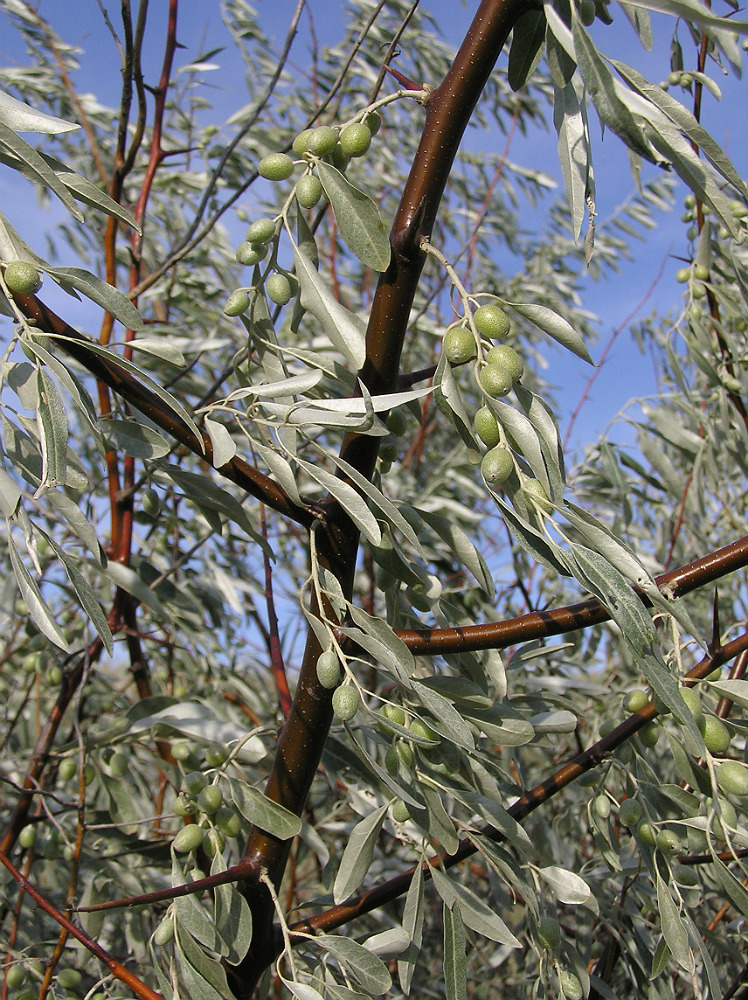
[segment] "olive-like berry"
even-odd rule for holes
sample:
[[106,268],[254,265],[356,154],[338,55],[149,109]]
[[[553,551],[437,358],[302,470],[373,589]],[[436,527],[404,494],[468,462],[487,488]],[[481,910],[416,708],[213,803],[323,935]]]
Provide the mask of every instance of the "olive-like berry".
[[563,997],[567,1000],[581,1000],[584,996],[584,992],[580,979],[573,973],[563,969],[559,974],[559,983]]
[[[745,218],[748,214],[748,207],[742,202],[736,199],[730,202],[731,212],[735,218]],[[7,278],[7,270],[6,272],[6,280]]]
[[247,242],[260,244],[269,243],[274,238],[276,231],[276,224],[272,219],[266,218],[262,218],[256,220],[248,227],[245,238]]
[[655,845],[657,836],[656,831],[650,822],[646,821],[642,821],[637,825],[636,832],[640,840],[646,845],[651,847]]
[[682,845],[679,837],[674,831],[665,829],[658,832],[656,836],[656,845],[663,853],[670,854],[674,854],[679,853],[682,849]]
[[4,276],[7,287],[11,292],[21,294],[33,294],[38,291],[42,284],[42,276],[33,264],[23,261],[13,261],[6,266]]
[[524,371],[524,364],[519,354],[511,347],[505,344],[493,346],[487,353],[486,360],[489,365],[494,364],[504,367],[510,374],[514,382],[521,379]]
[[162,947],[169,943],[174,938],[174,920],[172,914],[167,914],[163,919],[154,932],[153,939],[155,945]]
[[308,137],[306,142],[307,152],[320,157],[327,155],[332,152],[338,141],[338,134],[337,130],[329,126],[321,126],[314,129]]
[[697,264],[694,268],[694,276],[697,280],[702,281],[707,281],[709,277],[709,270],[703,265]]
[[122,777],[127,773],[129,766],[129,757],[124,753],[120,751],[113,754],[108,763],[108,768],[111,775],[115,777]]
[[22,848],[29,849],[35,845],[37,837],[37,831],[35,826],[31,825],[26,825],[21,831],[18,838],[19,843]]
[[399,767],[399,757],[397,751],[394,746],[389,746],[385,754],[385,767],[388,773],[394,776],[397,774]]
[[675,277],[678,283],[686,283],[690,280],[691,276],[691,269],[687,267],[683,267],[677,270]]
[[580,19],[583,25],[588,26],[592,25],[596,17],[596,6],[594,0],[581,0],[579,7],[579,13]]
[[80,982],[82,977],[79,970],[71,968],[64,968],[57,973],[57,984],[64,989],[74,989]]
[[208,782],[207,776],[200,771],[187,772],[182,781],[182,791],[186,794],[194,798],[207,786]]
[[258,165],[258,172],[262,177],[271,181],[282,181],[288,179],[294,171],[294,163],[291,157],[284,153],[274,153],[263,158]]
[[476,413],[474,417],[473,424],[474,430],[479,439],[489,448],[493,448],[499,443],[500,437],[498,421],[493,411],[487,406],[482,406]]
[[601,794],[594,799],[594,810],[598,817],[602,819],[606,819],[610,816],[611,808],[611,802],[607,795]]
[[245,241],[238,246],[235,254],[237,262],[245,266],[253,266],[263,260],[267,254],[268,250],[267,244],[259,243],[252,243]]
[[220,789],[215,785],[209,785],[201,790],[197,797],[197,804],[199,809],[204,813],[210,815],[216,812],[223,802],[223,797]]
[[277,272],[268,277],[265,283],[265,288],[268,298],[277,305],[284,305],[292,298],[292,287],[287,275]]
[[192,754],[192,750],[190,744],[185,741],[180,741],[173,744],[171,748],[171,752],[174,759],[178,761],[186,761]]
[[691,74],[683,71],[680,75],[679,83],[681,87],[686,88],[690,86],[693,82],[693,78]]
[[477,331],[483,337],[490,339],[499,339],[507,335],[511,326],[510,320],[506,313],[498,306],[494,304],[488,304],[479,307],[475,312],[473,317]]
[[365,154],[368,150],[370,146],[372,138],[372,134],[367,126],[362,123],[355,123],[345,127],[341,132],[339,140],[343,153],[350,157],[359,157]]
[[203,843],[205,831],[199,826],[195,824],[191,824],[182,828],[176,835],[173,841],[174,850],[179,853],[186,853],[195,850],[200,847]]
[[486,482],[492,485],[502,484],[513,472],[514,464],[511,453],[505,446],[498,445],[485,454],[481,462],[481,472]]
[[317,205],[323,193],[322,185],[319,178],[311,174],[305,174],[297,183],[295,192],[298,203],[304,208],[311,208]]
[[307,150],[307,144],[309,136],[313,133],[314,129],[310,128],[305,129],[295,137],[292,144],[293,152],[298,156],[302,156]]
[[625,827],[633,828],[639,823],[642,818],[643,812],[641,804],[635,799],[624,799],[619,810],[619,820]]
[[237,813],[226,807],[221,807],[217,812],[215,816],[215,823],[217,828],[226,836],[232,838],[238,836],[241,831],[241,820]]
[[239,316],[247,311],[249,307],[249,294],[244,290],[240,289],[231,293],[223,309],[225,315],[231,317]]
[[501,397],[506,395],[511,391],[513,384],[513,380],[510,372],[504,366],[493,364],[488,364],[481,369],[478,376],[478,380],[483,391],[489,396],[493,398]]
[[699,723],[699,727],[706,747],[709,752],[713,754],[724,754],[729,747],[731,740],[731,734],[727,727],[718,717],[710,715],[704,715]]
[[435,742],[442,740],[437,732],[430,726],[418,718],[414,718],[410,724],[410,731],[417,736]]
[[380,718],[378,722],[378,728],[383,732],[388,734],[394,732],[391,726],[387,725],[390,721],[402,727],[406,726],[406,715],[404,711],[401,707],[394,705],[384,704],[379,712]]
[[393,803],[391,811],[392,819],[398,823],[406,823],[410,818],[410,813],[407,804],[401,799],[399,799]]
[[333,150],[330,158],[333,166],[341,172],[345,172],[350,161],[350,157],[345,152],[340,142],[337,142]]
[[229,748],[224,744],[215,744],[208,747],[205,752],[206,763],[211,767],[220,767],[227,759],[229,755]]
[[391,410],[386,419],[386,425],[388,430],[397,437],[401,437],[406,433],[408,425],[407,416],[403,409],[397,409]]
[[537,931],[539,940],[543,947],[551,951],[555,951],[560,947],[561,941],[561,932],[559,924],[555,918],[549,917],[544,917],[539,921]]
[[646,748],[653,748],[658,742],[660,735],[660,726],[654,721],[648,723],[640,729],[638,734],[641,742]]
[[160,510],[160,500],[157,492],[151,486],[144,490],[142,497],[142,503],[143,511],[148,515],[152,517],[157,516]]
[[443,340],[442,350],[450,364],[455,365],[463,364],[475,358],[477,352],[475,339],[470,329],[459,327],[452,327],[446,331]]
[[363,117],[363,123],[369,130],[372,136],[376,135],[381,127],[382,121],[380,114],[376,111],[370,111]]
[[724,793],[742,797],[748,795],[748,769],[737,761],[726,761],[719,765],[717,772],[717,782],[719,787]]
[[704,711],[701,699],[696,691],[692,688],[685,687],[680,689],[680,693],[696,723],[699,724],[704,717]]
[[346,685],[335,689],[332,698],[332,704],[333,710],[337,718],[344,722],[352,720],[358,712],[360,705],[360,698],[357,689],[350,685]]
[[203,844],[203,848],[208,857],[212,858],[221,853],[225,846],[225,838],[222,832],[217,829],[210,829],[205,836]]
[[547,513],[551,513],[553,509],[553,505],[549,500],[548,495],[542,483],[536,479],[527,479],[523,482],[522,491],[534,506]]
[[74,758],[70,757],[62,760],[59,766],[59,775],[62,780],[68,781],[75,777],[78,771],[77,762]]
[[338,656],[333,650],[329,649],[322,652],[317,659],[316,671],[319,682],[324,688],[329,689],[337,687],[340,681],[341,674],[340,663]]
[[13,990],[20,988],[26,980],[26,970],[24,966],[19,964],[15,964],[7,968],[5,979],[8,989]]
[[624,700],[624,708],[629,712],[634,713],[645,707],[649,703],[650,699],[647,693],[641,689],[635,689],[628,692]]

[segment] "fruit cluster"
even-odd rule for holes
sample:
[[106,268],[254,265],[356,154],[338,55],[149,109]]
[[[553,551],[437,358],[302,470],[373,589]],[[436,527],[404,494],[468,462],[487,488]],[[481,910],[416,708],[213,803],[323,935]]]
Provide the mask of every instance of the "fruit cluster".
[[[174,851],[185,853],[203,848],[210,858],[223,851],[226,837],[232,838],[238,836],[241,830],[241,821],[236,812],[224,803],[223,792],[216,782],[211,783],[207,774],[198,769],[187,771],[183,776],[179,793],[174,801],[173,809],[177,816],[190,817],[194,821],[183,827],[176,835],[173,842]],[[229,750],[224,744],[214,744],[205,749],[205,761],[210,768],[219,768],[228,760]],[[191,746],[184,741],[172,745],[172,755],[182,766],[194,766],[197,762]]]

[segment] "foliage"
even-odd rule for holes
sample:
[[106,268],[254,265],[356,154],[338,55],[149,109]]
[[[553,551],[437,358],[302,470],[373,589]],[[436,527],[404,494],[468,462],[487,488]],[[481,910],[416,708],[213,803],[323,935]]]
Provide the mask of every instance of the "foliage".
[[[165,19],[123,3],[120,23],[94,3],[102,48],[122,62],[116,107],[76,85],[87,58],[26,0],[0,0],[0,15],[24,58],[0,68],[0,159],[63,217],[35,238],[26,204],[1,206],[0,306],[10,319],[2,368],[0,500],[9,565],[0,596],[2,622],[4,989],[13,997],[299,997],[631,996],[733,995],[744,973],[746,895],[746,590],[746,340],[748,187],[700,121],[701,98],[721,69],[739,75],[747,23],[692,0],[483,2],[464,41],[452,36],[445,6],[353,0],[341,8],[340,39],[319,44],[315,9],[301,0],[280,45],[271,37],[278,18],[239,0],[222,4],[225,45],[204,52],[172,0]],[[583,272],[608,281],[673,201],[677,176],[687,187],[682,312],[638,323],[633,335],[655,362],[659,391],[636,409],[629,444],[609,434],[566,456],[546,361],[560,347],[587,363],[596,353],[596,321],[583,301]],[[596,119],[629,150],[636,193],[608,219],[596,212]],[[611,38],[633,26],[643,51],[673,32],[661,85],[605,53]],[[529,142],[554,124],[565,196],[558,199]]]

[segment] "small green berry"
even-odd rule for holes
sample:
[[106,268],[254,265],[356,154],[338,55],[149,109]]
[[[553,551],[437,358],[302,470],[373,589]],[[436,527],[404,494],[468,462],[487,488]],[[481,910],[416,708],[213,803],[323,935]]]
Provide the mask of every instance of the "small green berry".
[[380,114],[376,111],[370,111],[363,117],[363,123],[369,130],[372,136],[376,135],[381,127],[382,121]]
[[229,748],[224,744],[214,744],[206,749],[205,753],[206,763],[211,767],[219,767],[225,762],[229,755]]
[[507,335],[511,327],[511,323],[506,313],[498,306],[494,304],[488,304],[479,307],[474,314],[474,320],[477,331],[481,336],[491,340],[499,339]]
[[559,974],[559,983],[563,997],[567,1000],[583,1000],[584,992],[582,985],[578,977],[573,973],[563,969]]
[[414,718],[410,723],[410,731],[415,735],[424,739],[436,742],[440,742],[441,738],[437,732],[430,726],[418,718]]
[[144,490],[141,501],[144,512],[151,517],[156,517],[160,510],[160,501],[158,493],[151,487],[149,487]]
[[340,663],[338,656],[332,649],[321,652],[317,660],[316,671],[319,682],[324,688],[329,689],[337,687],[340,681],[341,674]]
[[686,88],[690,86],[693,82],[693,78],[691,74],[686,72],[680,73],[679,83],[681,87]]
[[197,797],[197,805],[200,811],[206,814],[211,815],[215,813],[221,805],[223,801],[223,797],[220,789],[215,785],[209,785],[201,790]]
[[182,828],[176,835],[173,841],[174,850],[179,853],[185,853],[196,850],[203,844],[205,830],[193,823]]
[[233,292],[229,297],[223,309],[225,315],[231,317],[239,316],[247,311],[249,307],[249,297],[247,291],[239,289]]
[[171,914],[167,914],[162,920],[154,932],[153,939],[155,945],[162,947],[169,943],[174,938],[174,920]]
[[514,468],[514,464],[511,452],[503,446],[498,445],[485,454],[481,462],[481,472],[486,482],[492,485],[499,485],[509,478]]
[[447,329],[443,339],[442,350],[450,364],[455,365],[463,364],[475,358],[477,352],[475,338],[470,330],[461,326]]
[[530,499],[531,503],[546,513],[551,513],[553,509],[544,486],[539,480],[533,479],[528,479],[523,482],[522,489],[523,493]]
[[122,777],[127,773],[129,766],[129,757],[124,753],[120,751],[114,754],[108,761],[108,768],[111,775],[115,777]]
[[31,825],[26,825],[21,831],[18,838],[18,841],[21,847],[27,849],[31,848],[35,845],[37,837],[37,831],[35,826]]
[[624,700],[624,706],[627,712],[633,713],[638,711],[643,708],[649,703],[650,699],[647,693],[641,689],[635,689],[628,692]]
[[402,799],[398,799],[393,803],[391,811],[392,819],[398,823],[406,823],[410,818],[410,813],[407,804]]
[[607,795],[601,794],[595,797],[593,805],[595,812],[599,818],[606,819],[610,816],[611,810],[611,802]]
[[69,781],[77,775],[78,769],[76,758],[69,757],[64,759],[60,762],[59,769],[59,776],[64,781]]
[[271,181],[282,181],[288,179],[294,171],[294,163],[291,157],[284,153],[274,153],[263,158],[258,165],[258,172],[262,177]]
[[498,444],[500,439],[499,425],[496,417],[493,411],[487,406],[482,406],[476,413],[473,422],[474,431],[478,437],[487,447],[492,448]]
[[14,964],[7,968],[5,979],[6,984],[9,990],[15,990],[21,987],[25,981],[26,977],[26,970],[23,964]]
[[404,728],[406,724],[406,715],[401,706],[386,704],[381,707],[379,714],[380,718],[378,722],[378,726],[382,732],[389,734],[395,731],[387,723],[392,722]]
[[365,154],[368,150],[370,146],[372,138],[372,134],[367,126],[362,123],[355,123],[345,127],[341,132],[339,141],[344,154],[350,157],[359,157]]
[[660,735],[660,726],[654,721],[648,723],[641,728],[638,733],[641,743],[648,748],[653,748],[658,742]]
[[225,838],[222,832],[217,829],[210,829],[204,839],[203,847],[208,857],[212,858],[221,853],[225,846]]
[[186,761],[192,754],[192,750],[190,744],[185,741],[179,741],[181,742],[174,743],[171,748],[171,752],[174,759],[178,761]]
[[295,191],[297,201],[304,208],[311,208],[317,205],[323,193],[322,185],[319,179],[315,176],[311,174],[305,174],[297,183]]
[[56,977],[58,985],[65,989],[74,989],[80,982],[82,977],[79,970],[71,968],[64,968],[58,972]]
[[555,951],[560,947],[561,941],[561,932],[559,924],[555,918],[549,917],[544,917],[539,921],[537,931],[539,939],[544,948],[551,951]]
[[217,812],[215,818],[216,827],[226,836],[232,838],[238,836],[241,831],[241,821],[239,815],[232,810],[226,807],[221,807]]
[[646,845],[651,847],[655,845],[656,841],[656,832],[652,824],[647,821],[642,821],[637,825],[636,832],[638,837]]
[[307,150],[307,144],[309,136],[313,133],[314,129],[310,128],[305,129],[295,137],[292,144],[293,152],[298,156],[302,156]]
[[208,782],[207,776],[200,771],[192,771],[185,774],[182,783],[182,791],[186,794],[194,798],[207,786]]
[[674,854],[679,853],[682,849],[682,845],[680,839],[674,831],[665,829],[659,831],[656,836],[656,845],[663,853],[670,854]]
[[42,276],[33,264],[18,260],[8,264],[4,273],[5,282],[9,290],[13,293],[29,295],[38,291],[42,284]]
[[579,13],[580,19],[583,25],[588,26],[592,25],[596,17],[596,6],[594,0],[581,0],[579,7]]
[[509,373],[514,381],[521,380],[524,370],[524,365],[522,360],[518,353],[511,347],[505,344],[493,346],[487,353],[486,360],[489,365],[494,364],[504,367]]
[[679,283],[686,283],[690,281],[691,275],[691,269],[688,267],[681,267],[676,273],[676,281]]
[[690,193],[685,196],[684,203],[685,207],[689,209],[694,209],[696,206],[696,196],[692,193]]
[[245,266],[254,266],[266,257],[268,250],[267,244],[244,241],[238,246],[235,254],[237,262]]
[[245,237],[246,241],[251,243],[262,244],[268,243],[273,240],[276,232],[276,224],[272,219],[266,218],[256,219],[248,228]]
[[707,281],[709,278],[709,270],[705,266],[697,264],[694,268],[694,276],[697,280],[702,281]]
[[308,152],[316,156],[321,157],[332,153],[338,141],[338,134],[337,130],[329,126],[321,126],[314,129],[307,137],[306,143]]
[[748,214],[748,207],[742,202],[736,199],[730,202],[731,212],[735,218],[745,218]]
[[501,397],[506,395],[511,391],[513,384],[513,380],[509,371],[503,366],[492,364],[488,364],[481,369],[478,376],[478,380],[483,391],[489,396],[493,398]]
[[386,419],[386,425],[388,430],[397,437],[403,436],[407,432],[408,423],[406,414],[403,409],[400,408],[391,410]]
[[360,698],[357,689],[351,685],[345,685],[335,689],[332,698],[332,705],[334,713],[340,720],[345,722],[352,720],[359,711],[360,703]]
[[265,286],[265,290],[269,299],[277,305],[284,305],[292,298],[292,286],[287,276],[280,272],[276,272],[266,279]]
[[704,711],[702,703],[697,691],[689,687],[684,687],[680,689],[680,693],[696,723],[699,724],[704,717]]
[[724,793],[742,797],[748,795],[748,769],[737,761],[726,761],[721,763],[717,771],[717,782],[719,787]]
[[694,299],[701,299],[705,297],[707,293],[706,287],[702,284],[694,284],[692,291],[692,295]]
[[727,727],[718,717],[711,715],[704,715],[699,723],[699,727],[707,749],[710,753],[720,755],[726,752],[731,742],[731,734]]
[[622,802],[619,811],[619,820],[625,827],[633,828],[639,823],[642,818],[643,812],[641,805],[636,799],[627,798]]

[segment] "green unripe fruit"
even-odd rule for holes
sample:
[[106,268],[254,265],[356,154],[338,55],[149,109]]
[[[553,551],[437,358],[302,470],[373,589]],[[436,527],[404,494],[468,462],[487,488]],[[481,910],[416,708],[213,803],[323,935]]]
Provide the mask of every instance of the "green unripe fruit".
[[543,511],[549,513],[553,510],[553,506],[549,501],[546,491],[543,485],[539,480],[533,479],[523,481],[522,492],[529,498],[532,503]]
[[481,369],[478,376],[478,380],[481,387],[486,394],[493,398],[503,397],[511,391],[513,384],[513,380],[509,371],[501,365],[488,364]]
[[231,317],[238,316],[246,312],[249,307],[249,297],[247,291],[239,289],[233,292],[229,297],[224,307],[224,315]]
[[634,799],[625,799],[621,804],[619,811],[619,819],[622,824],[630,828],[635,827],[642,818],[643,811],[639,802]]
[[388,430],[397,437],[404,435],[407,431],[408,423],[406,415],[402,409],[398,408],[391,411],[388,415],[386,421],[386,425]]
[[713,833],[718,839],[725,840],[728,838],[724,828],[736,829],[737,825],[737,814],[735,808],[728,799],[721,798],[716,800],[718,808],[718,813],[712,818],[711,827]]
[[84,782],[86,786],[90,785],[94,779],[96,771],[91,763],[86,764],[84,772]]
[[371,144],[372,134],[367,126],[362,123],[355,123],[345,127],[341,132],[339,141],[344,154],[350,157],[358,157],[364,155],[368,150]]
[[276,231],[276,223],[271,219],[267,218],[263,218],[255,221],[248,227],[245,238],[247,242],[255,244],[267,244],[274,238]]
[[697,874],[692,867],[678,863],[671,864],[671,872],[676,882],[681,885],[688,887],[696,887],[699,883],[699,879]]
[[410,818],[410,813],[407,804],[399,798],[392,806],[391,812],[392,818],[395,822],[400,823],[407,822]]
[[599,775],[596,769],[592,769],[583,773],[577,780],[580,787],[591,787],[597,784],[599,780]]
[[704,710],[698,693],[692,688],[685,687],[680,689],[680,693],[696,723],[699,724],[704,717]]
[[284,305],[292,298],[292,289],[291,284],[287,276],[281,272],[276,272],[267,279],[265,285],[265,289],[269,299],[277,305]]
[[522,377],[524,370],[524,365],[520,356],[513,348],[505,344],[493,346],[488,352],[486,360],[489,365],[495,364],[504,367],[509,373],[514,381],[518,381]]
[[691,274],[691,269],[687,267],[683,267],[677,270],[675,277],[678,283],[686,283],[690,280]]
[[410,744],[399,739],[395,744],[395,748],[397,755],[404,765],[409,768],[413,767],[414,758],[414,754]]
[[29,849],[35,845],[37,837],[37,831],[35,826],[27,825],[21,831],[18,838],[18,842],[22,848]]
[[696,207],[696,197],[692,192],[686,195],[684,201],[685,208],[692,209]]
[[13,261],[7,265],[4,274],[6,285],[11,292],[25,295],[33,294],[39,290],[42,284],[42,276],[35,266],[25,261]]
[[702,281],[707,281],[709,277],[709,270],[705,266],[697,264],[694,268],[694,275],[697,280]]
[[337,687],[340,681],[341,675],[340,661],[336,653],[332,650],[325,650],[318,656],[316,667],[317,677],[323,688],[330,689]]
[[203,847],[208,857],[212,858],[221,853],[225,846],[225,839],[222,833],[216,829],[210,829],[204,839]]
[[399,767],[399,757],[397,751],[394,746],[389,746],[385,754],[385,767],[388,773],[394,776],[397,774]]
[[729,747],[731,740],[731,734],[727,727],[718,717],[710,715],[704,715],[699,723],[699,727],[706,747],[710,753],[719,755],[725,753]]
[[491,304],[481,306],[474,312],[474,320],[477,331],[481,336],[491,340],[505,337],[509,332],[511,325],[510,319],[504,311],[498,305]]
[[692,295],[694,299],[701,299],[705,297],[707,293],[706,287],[702,284],[694,284],[692,291]]
[[637,837],[645,844],[649,846],[654,846],[656,842],[656,832],[652,824],[647,821],[641,821],[636,828]]
[[253,266],[259,263],[267,254],[268,248],[267,244],[261,243],[252,243],[245,241],[238,246],[235,254],[237,262],[245,266]]
[[329,158],[335,168],[341,172],[345,172],[350,161],[350,157],[346,155],[339,141],[337,142]]
[[191,771],[185,775],[182,781],[182,791],[186,794],[194,798],[207,786],[208,782],[206,775],[199,771]]
[[68,781],[77,775],[78,770],[77,761],[71,757],[69,758],[65,758],[60,762],[59,769],[59,775],[62,780]]
[[672,86],[676,86],[680,84],[681,75],[681,71],[671,71],[668,76],[668,84]]
[[197,797],[197,805],[200,811],[208,815],[214,814],[222,804],[223,798],[221,791],[216,785],[209,785],[201,790]]
[[376,111],[370,111],[364,116],[363,123],[369,130],[372,136],[376,135],[381,127],[382,121],[380,114]]
[[499,445],[491,449],[483,458],[481,462],[481,472],[486,482],[492,485],[502,484],[512,473],[514,465],[511,452],[503,446]]
[[658,742],[660,735],[660,726],[655,722],[649,722],[638,731],[639,738],[644,747],[653,748]]
[[206,749],[205,753],[206,763],[211,767],[219,767],[225,762],[229,755],[229,748],[224,744],[214,744]]
[[398,453],[398,443],[394,436],[389,435],[381,441],[379,452],[379,457],[382,463],[391,463],[396,460]]
[[293,151],[297,156],[302,156],[307,150],[307,144],[309,136],[313,133],[314,129],[307,128],[297,135],[293,141],[292,145]]
[[404,728],[406,724],[406,717],[405,713],[401,707],[394,705],[384,704],[379,712],[380,718],[378,722],[378,728],[383,732],[388,734],[395,731],[388,724],[389,720]]
[[152,517],[157,516],[160,510],[160,500],[157,492],[153,488],[149,487],[144,490],[142,497],[142,506],[145,513]]
[[[564,970],[559,973],[559,983],[563,997],[567,1000],[582,1000],[584,993],[582,985],[579,979],[574,973]],[[592,1],[594,8],[594,0]]]
[[607,795],[601,794],[596,797],[594,801],[594,808],[595,812],[600,819],[606,819],[609,817],[611,810],[611,805],[610,800]]
[[674,831],[665,829],[658,832],[656,836],[656,845],[663,853],[670,854],[675,854],[680,852],[682,848],[680,839]]
[[16,964],[8,967],[5,977],[6,984],[9,990],[17,989],[22,986],[26,978],[26,970],[24,966],[20,964]]
[[288,179],[294,171],[294,163],[291,157],[284,153],[274,153],[263,158],[258,165],[258,172],[262,177],[271,181],[282,181]]
[[30,653],[25,656],[22,661],[22,670],[26,673],[36,673],[41,663],[41,654],[37,653]]
[[[748,214],[748,206],[736,199],[730,202],[730,206],[732,213],[735,218],[745,218]],[[7,277],[7,271],[6,273],[6,279]]]
[[187,742],[181,741],[172,745],[171,752],[174,759],[178,761],[185,761],[193,754],[190,746]]
[[693,81],[693,76],[689,73],[684,72],[680,74],[680,78],[679,80],[680,86],[685,88],[690,86]]
[[59,971],[56,976],[57,984],[64,989],[74,989],[80,982],[82,977],[80,972],[76,969],[70,968],[66,968]]
[[305,174],[298,182],[296,186],[296,198],[299,204],[304,208],[311,208],[317,205],[322,195],[323,191],[322,185],[319,179],[315,176],[311,174]]
[[313,130],[306,140],[307,152],[319,157],[325,156],[332,153],[338,141],[338,133],[336,129],[328,126],[321,126]]
[[588,26],[592,25],[596,16],[596,6],[594,0],[581,0],[579,7],[579,15],[583,25]]
[[473,422],[473,427],[477,436],[487,447],[492,448],[498,444],[500,439],[499,427],[497,419],[492,410],[487,406],[482,406],[476,413]]
[[411,722],[409,727],[411,732],[417,736],[432,741],[437,742],[442,739],[437,732],[430,726],[418,718],[414,718]]
[[174,850],[179,853],[185,853],[196,850],[203,844],[204,834],[204,830],[195,824],[191,824],[184,827],[178,832],[173,841]]
[[360,698],[357,690],[351,684],[336,688],[333,694],[332,699],[332,704],[333,710],[337,718],[344,722],[352,720],[358,712],[360,705]]
[[162,947],[169,943],[174,938],[174,918],[169,914],[164,917],[159,925],[154,932],[153,939],[155,945]]
[[216,814],[215,819],[216,826],[225,836],[233,838],[238,836],[241,831],[241,821],[239,815],[227,807],[221,807]]
[[720,789],[726,794],[742,797],[748,795],[748,769],[736,761],[726,761],[719,765],[717,772],[717,782]]
[[561,941],[561,931],[557,919],[550,917],[544,917],[539,921],[537,931],[539,940],[543,947],[551,951],[555,951],[560,947]]
[[443,340],[442,350],[450,364],[455,365],[463,364],[475,358],[477,352],[475,339],[471,331],[464,327],[452,327],[446,331]]
[[174,799],[173,810],[176,815],[183,817],[194,815],[197,811],[195,802],[181,794]]
[[648,695],[644,690],[639,689],[635,689],[627,693],[624,702],[624,706],[627,711],[633,713],[638,711],[644,707],[649,703],[650,699]]
[[121,777],[125,775],[129,767],[129,758],[124,752],[116,752],[110,759],[108,763],[108,768],[112,776],[117,777]]

